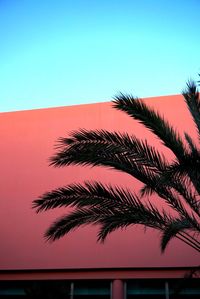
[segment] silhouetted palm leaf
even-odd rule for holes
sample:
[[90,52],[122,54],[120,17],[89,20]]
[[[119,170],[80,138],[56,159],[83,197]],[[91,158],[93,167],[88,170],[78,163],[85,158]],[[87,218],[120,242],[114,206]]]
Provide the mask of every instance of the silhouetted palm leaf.
[[[53,240],[58,239],[70,231],[82,225],[85,225],[90,223],[95,224],[100,224],[101,228],[99,234],[99,239],[104,240],[106,235],[110,232],[120,227],[124,227],[132,224],[141,224],[148,227],[155,227],[160,230],[167,226],[171,219],[163,210],[162,214],[152,203],[142,204],[138,197],[127,189],[115,188],[108,186],[106,187],[98,183],[86,183],[85,186],[77,185],[69,186],[71,188],[63,189],[61,201],[63,201],[63,206],[72,205],[76,207],[75,211],[55,221],[46,233],[46,239]],[[60,193],[52,192],[56,195],[54,201],[52,201],[52,197],[47,194],[45,199],[41,198],[35,201],[35,205],[40,207],[40,210],[45,210],[57,207],[60,207]],[[73,194],[72,197],[68,194]]]
[[199,93],[196,86],[195,82],[191,81],[190,80],[187,84],[187,86],[186,90],[182,93],[184,97],[189,110],[193,118],[194,122],[196,125],[199,136],[200,136],[200,106]]

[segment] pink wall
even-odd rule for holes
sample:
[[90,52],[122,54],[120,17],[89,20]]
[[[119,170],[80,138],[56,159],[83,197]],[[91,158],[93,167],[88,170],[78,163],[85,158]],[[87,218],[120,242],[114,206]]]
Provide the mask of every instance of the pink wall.
[[[91,178],[115,184],[137,188],[139,184],[129,176],[124,174],[99,168],[94,169],[79,167],[72,167],[56,169],[48,166],[48,159],[54,151],[54,144],[58,137],[65,136],[71,131],[81,128],[92,129],[104,129],[120,131],[127,131],[141,137],[149,139],[162,148],[156,139],[140,125],[121,112],[114,110],[109,103],[96,104],[45,109],[7,113],[0,113],[0,138],[1,142],[0,153],[1,164],[0,195],[0,215],[1,223],[0,236],[1,240],[0,253],[0,269],[74,268],[111,267],[153,267],[186,266],[197,265],[199,261],[197,253],[177,240],[173,240],[167,249],[165,254],[161,255],[159,248],[159,237],[158,232],[148,230],[145,234],[140,227],[131,227],[122,232],[118,231],[109,236],[104,245],[96,243],[97,227],[88,227],[82,228],[70,234],[64,238],[52,244],[45,243],[43,236],[44,231],[53,220],[64,213],[64,209],[37,214],[31,209],[32,201],[43,193],[57,187],[73,182],[80,182]],[[151,105],[162,112],[176,127],[195,135],[195,131],[185,105],[181,96],[172,96],[170,97],[150,98],[145,100]],[[165,151],[168,156],[169,152]]]

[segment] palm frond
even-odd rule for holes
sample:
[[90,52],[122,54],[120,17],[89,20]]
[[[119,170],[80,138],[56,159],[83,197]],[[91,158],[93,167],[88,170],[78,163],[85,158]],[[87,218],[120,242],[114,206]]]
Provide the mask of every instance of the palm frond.
[[[94,224],[98,221],[99,217],[99,213],[95,213],[94,208],[93,209],[87,208],[82,208],[70,213],[69,215],[65,215],[55,221],[49,228],[46,232],[45,234],[45,238],[49,241],[54,241],[59,239],[71,231],[81,226],[90,224]],[[100,211],[99,209],[98,212]]]
[[195,154],[199,153],[199,152],[196,145],[193,140],[189,134],[185,132],[185,134],[184,132],[185,138],[189,146],[191,153],[194,153],[192,154],[197,153]]
[[140,189],[140,193],[141,197],[145,197],[146,196],[148,197],[157,192],[156,191],[153,187],[152,189],[152,186],[148,185],[144,184],[146,185],[142,185],[144,186]]
[[99,235],[99,239],[104,240],[109,231],[105,227],[106,223],[113,220],[113,226],[110,224],[110,229],[115,226],[115,229],[133,224],[138,224],[156,228],[161,230],[164,225],[165,227],[171,218],[165,212],[161,213],[159,211],[155,206],[150,203],[146,205],[141,202],[138,197],[128,190],[117,187],[107,186],[107,187],[97,182],[94,183],[86,182],[85,186],[81,185],[73,185],[47,193],[42,197],[34,202],[38,212],[45,210],[52,209],[57,207],[71,205],[76,206],[76,210],[55,221],[45,235],[48,240],[54,240],[60,238],[70,231],[82,225],[93,223],[94,224],[101,224],[101,232]]
[[[124,135],[102,131],[97,132],[80,131],[82,132],[75,132],[69,139],[67,138],[61,139],[61,151],[55,155],[52,159],[54,165],[67,165],[71,164],[90,165],[94,166],[98,165],[102,166],[106,166],[129,174],[147,185],[156,192],[158,189],[158,179],[157,172],[163,172],[169,166],[163,156],[158,153],[154,148],[149,146],[146,142],[141,142],[137,139],[126,134]],[[70,146],[66,147],[69,142]],[[114,148],[116,144],[117,149]]]
[[55,159],[57,160],[59,164],[70,165],[80,165],[85,166],[83,165],[94,166],[103,166],[108,168],[117,170],[128,174],[139,180],[144,183],[147,183],[149,180],[148,174],[151,172],[151,168],[147,169],[142,163],[136,162],[130,157],[126,155],[120,153],[116,154],[103,151],[94,150],[90,151],[91,150],[86,148],[82,149],[81,154],[79,151],[69,150],[63,151],[57,154]]
[[183,159],[186,150],[181,138],[177,132],[169,124],[163,117],[159,115],[159,113],[153,110],[146,105],[143,100],[134,97],[130,95],[126,95],[121,93],[120,95],[115,97],[113,103],[113,107],[126,113],[133,118],[141,122],[144,126],[152,131],[155,135],[159,137],[166,147],[170,149],[180,161]]
[[59,188],[52,191],[44,194],[33,202],[33,208],[35,208],[37,212],[45,211],[59,207],[65,207],[70,206],[80,208],[89,206],[94,207],[106,208],[106,210],[115,209],[128,209],[133,208],[139,204],[139,198],[134,193],[129,190],[124,188],[114,187],[110,185],[104,185],[98,182],[86,182],[83,184],[72,184],[65,187]]
[[[175,186],[174,181],[170,186],[170,182],[167,184],[164,183],[164,181],[161,176],[157,175],[152,175],[150,176],[149,177],[149,181],[141,188],[140,192],[141,196],[148,195],[155,193],[162,199],[164,199],[166,203],[174,209],[180,215],[190,218],[190,216],[185,208],[179,195],[173,187]],[[182,192],[181,186],[179,189],[179,194],[181,189]]]
[[[178,192],[189,206],[193,210],[200,216],[200,211],[198,201],[194,191],[194,180],[192,181],[191,179],[192,175],[190,174],[194,172],[194,169],[190,166],[192,165],[191,160],[192,158],[187,157],[189,158],[185,159],[186,163],[181,163],[181,164],[177,161],[173,162],[160,176],[157,181],[159,186],[160,185],[165,186],[172,188]],[[188,160],[189,162],[186,161]]]
[[142,205],[140,201],[135,201],[128,210],[126,205],[119,204],[119,202],[116,202],[115,206],[108,206],[108,208],[104,205],[93,205],[86,207],[79,208],[69,214],[62,217],[54,222],[45,234],[45,238],[50,241],[53,241],[62,237],[66,234],[73,230],[78,228],[78,227],[90,224],[99,224],[101,227],[98,236],[98,241],[104,241],[107,235],[116,229],[126,227],[130,225],[138,224],[143,225],[147,227],[152,227],[161,230],[168,224],[170,218],[166,213],[161,214],[155,207],[151,206],[146,206]]
[[199,172],[200,166],[200,152],[198,151],[193,150],[192,152],[186,155],[185,156],[184,160],[181,164],[180,162],[180,168],[181,166],[182,170],[186,175],[190,181],[191,181],[195,188],[198,194],[200,195],[200,170]]
[[181,219],[175,219],[170,222],[166,228],[163,233],[161,241],[161,247],[162,253],[166,248],[166,247],[171,239],[175,237],[176,237],[176,235],[181,233],[183,231],[189,229],[195,230],[195,229],[187,219],[183,218]]
[[163,210],[162,212],[157,209],[155,205],[150,202],[146,205],[142,204],[140,200],[138,200],[135,206],[128,210],[124,212],[123,209],[116,211],[108,217],[107,216],[103,217],[100,222],[101,226],[98,236],[98,240],[104,242],[107,235],[120,228],[125,228],[131,225],[142,225],[149,228],[153,228],[162,231],[166,228],[173,218]]
[[192,116],[198,132],[199,137],[200,135],[200,103],[199,94],[198,90],[194,81],[190,81],[187,83],[187,87],[182,93],[184,98],[190,112]]
[[[59,138],[57,147],[59,151],[51,159],[51,165],[58,166],[63,166],[68,165],[71,163],[81,163],[82,158],[82,164],[89,163],[89,157],[91,160],[91,165],[104,158],[116,155],[120,156],[124,156],[135,162],[138,162],[147,167],[155,169],[161,170],[165,169],[167,162],[163,154],[158,151],[152,146],[148,144],[146,140],[144,141],[140,140],[135,136],[131,136],[126,133],[109,132],[104,130],[89,131],[84,129],[77,131],[73,132],[70,137],[64,138]],[[79,160],[73,160],[75,153],[79,153]]]
[[[125,210],[123,209],[134,211],[132,210],[139,206],[141,210],[142,206],[138,197],[132,192],[127,189],[119,188],[120,187],[105,186],[98,182],[85,182],[85,185],[81,184],[74,184],[64,187],[48,192],[43,195],[38,199],[33,202],[33,207],[39,212],[59,207],[76,206],[77,208],[89,206],[94,207],[99,207],[104,208],[104,207],[108,210]],[[186,210],[181,203],[178,197],[176,196],[169,190],[162,185],[155,187],[158,194],[181,215],[183,215],[190,218]],[[154,184],[157,184],[155,177]],[[152,183],[153,186],[153,180]]]

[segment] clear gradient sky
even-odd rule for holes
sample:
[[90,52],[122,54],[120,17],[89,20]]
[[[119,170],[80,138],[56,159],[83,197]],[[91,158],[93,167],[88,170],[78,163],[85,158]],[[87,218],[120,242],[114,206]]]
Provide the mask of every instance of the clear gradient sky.
[[199,23],[200,1],[196,0],[119,0],[31,0],[0,0],[0,111],[10,111],[88,103],[103,102],[111,100],[114,95],[120,91],[143,97],[176,94],[180,93],[186,82],[189,78],[198,79],[197,75],[200,71],[200,28]]

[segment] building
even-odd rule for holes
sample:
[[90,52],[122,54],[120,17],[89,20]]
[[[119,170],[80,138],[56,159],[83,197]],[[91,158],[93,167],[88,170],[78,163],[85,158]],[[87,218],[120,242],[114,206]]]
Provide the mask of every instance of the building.
[[[0,192],[1,196],[1,227],[0,266],[0,298],[9,297],[20,298],[29,292],[29,298],[34,298],[36,294],[61,292],[57,298],[111,298],[115,299],[130,298],[200,298],[200,286],[199,279],[182,279],[186,274],[199,266],[199,255],[193,250],[178,240],[173,240],[164,254],[160,254],[158,232],[149,230],[145,233],[142,227],[131,227],[124,231],[117,231],[110,235],[104,244],[97,244],[96,239],[97,227],[84,227],[52,244],[45,243],[43,236],[44,231],[55,218],[65,213],[64,209],[60,209],[47,213],[37,214],[31,209],[32,201],[45,192],[72,182],[80,182],[91,179],[107,183],[120,184],[137,190],[139,184],[135,179],[133,187],[133,179],[126,175],[105,169],[80,167],[54,168],[48,166],[48,158],[53,154],[55,142],[60,136],[65,136],[70,132],[80,128],[91,129],[105,129],[132,133],[141,138],[145,138],[158,147],[170,158],[170,153],[161,146],[156,138],[139,124],[118,111],[114,110],[109,102],[94,104],[4,113],[0,114],[1,127],[0,132],[1,144],[0,153],[2,175]],[[184,102],[180,95],[145,99],[150,105],[162,112],[171,123],[182,131],[189,131],[190,135],[195,135],[195,129]]]

